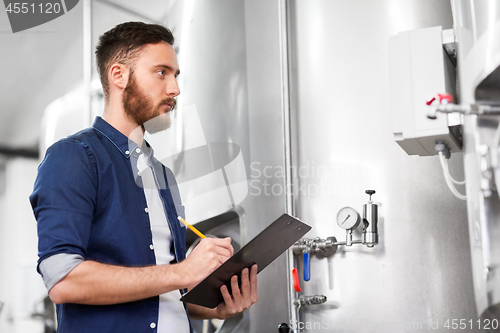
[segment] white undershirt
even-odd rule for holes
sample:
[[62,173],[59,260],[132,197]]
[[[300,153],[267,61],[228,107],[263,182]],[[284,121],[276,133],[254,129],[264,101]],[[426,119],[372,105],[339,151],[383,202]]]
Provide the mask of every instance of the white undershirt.
[[[159,194],[158,187],[153,175],[152,169],[148,164],[147,159],[141,151],[138,159],[137,166],[139,175],[142,179],[144,191],[147,203],[153,241],[153,248],[157,265],[169,264],[175,258],[170,251],[171,248],[172,236],[165,212],[163,204]],[[159,295],[159,316],[157,326],[157,333],[177,332],[182,333],[184,332],[189,333],[190,331],[188,319],[183,304],[180,300],[180,292],[176,290]]]

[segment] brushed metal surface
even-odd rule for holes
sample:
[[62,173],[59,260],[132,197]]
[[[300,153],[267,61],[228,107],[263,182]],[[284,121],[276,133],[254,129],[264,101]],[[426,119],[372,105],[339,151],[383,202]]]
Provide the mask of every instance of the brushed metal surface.
[[[297,0],[288,2],[293,10],[291,49],[292,83],[291,101],[295,111],[292,131],[295,155],[292,170],[295,176],[294,198],[299,218],[315,227],[307,237],[345,236],[344,231],[335,225],[334,217],[339,209],[348,205],[360,210],[367,200],[364,190],[376,189],[373,199],[379,206],[379,244],[372,249],[357,245],[350,248],[341,247],[333,258],[311,258],[311,281],[303,285],[305,295],[324,294],[329,298],[327,303],[301,310],[302,320],[314,323],[324,321],[340,325],[335,331],[353,331],[345,326],[355,322],[357,332],[401,332],[405,325],[422,325],[423,330],[437,322],[441,327],[447,319],[459,318],[476,320],[465,204],[455,199],[446,187],[437,158],[408,157],[393,140],[391,135],[388,84],[387,43],[389,36],[405,30],[441,25],[445,29],[451,27],[451,13],[448,1],[425,0],[399,1],[394,0],[314,1]],[[186,76],[183,89],[184,101],[199,105],[201,122],[208,141],[237,143],[242,151],[249,180],[249,195],[236,209],[241,210],[243,244],[285,211],[284,163],[281,66],[279,44],[278,1],[195,1],[190,32],[196,33],[191,41],[196,48],[189,61],[181,64],[182,75]],[[274,332],[279,323],[287,321],[286,301],[287,297],[285,260],[284,255],[259,275],[259,303],[250,309],[249,332]],[[463,178],[462,156],[458,154],[451,158],[452,176]],[[187,52],[181,41],[180,53]],[[359,229],[354,238],[362,237]],[[195,211],[198,207],[185,207]]]
[[[311,258],[311,281],[303,284],[304,295],[325,294],[329,300],[324,304],[301,309],[301,316],[306,332],[332,331],[339,332],[392,332],[435,331],[428,326],[437,323],[441,332],[447,319],[478,320],[473,292],[466,205],[453,197],[446,186],[437,157],[408,156],[392,139],[391,130],[387,54],[388,38],[400,31],[442,25],[444,30],[452,27],[450,1],[423,0],[393,1],[388,0],[316,1],[292,0],[294,40],[292,55],[294,86],[294,101],[295,164],[297,168],[297,216],[314,227],[308,237],[334,236],[341,240],[345,232],[336,225],[334,219],[339,209],[347,205],[359,210],[368,199],[364,191],[370,188],[378,192],[371,198],[379,207],[379,244],[371,249],[358,245],[347,248],[341,246],[332,258]],[[452,176],[463,180],[462,154],[454,154],[450,161]],[[477,326],[466,331],[479,332]]]
[[[235,251],[239,251],[240,247],[240,226],[238,213],[230,212],[214,219],[208,220],[203,223],[199,223],[197,226],[207,237],[216,237],[220,238],[231,237],[233,246]],[[191,319],[191,323],[194,333],[227,333],[244,331],[246,326],[248,326],[248,320],[245,320],[243,313],[225,320],[195,320]],[[189,232],[186,239],[188,248],[187,255],[194,249],[201,240],[198,236],[192,233],[193,237],[189,237]]]
[[[248,99],[250,151],[249,195],[242,204],[246,214],[244,232],[247,241],[251,239],[272,220],[278,218],[285,210],[285,179],[282,173],[276,174],[272,171],[284,167],[284,140],[282,111],[283,107],[282,91],[279,25],[279,10],[278,1],[260,0],[245,0],[245,19],[247,55]],[[275,332],[279,324],[288,321],[287,300],[288,289],[286,284],[287,275],[285,255],[282,255],[260,274],[258,280],[258,303],[250,309],[250,333]],[[268,171],[272,172],[271,177]]]
[[460,60],[459,64],[461,85],[460,83],[461,102],[470,103],[475,101],[476,97],[484,97],[485,101],[478,101],[487,104],[499,104],[500,100],[497,98],[491,99],[491,94],[476,90],[481,86],[481,82],[489,76],[498,66],[500,62],[498,54],[500,47],[499,37],[500,31],[500,2],[492,0],[454,0],[453,3],[455,8],[457,39],[459,43],[458,51]]
[[[483,170],[485,163],[481,151],[487,154],[499,153],[492,150],[495,131],[499,124],[498,117],[486,117],[466,116],[464,126],[465,156],[464,160],[467,182],[467,200],[471,250],[476,304],[478,313],[481,317],[500,320],[498,309],[500,305],[500,201],[496,187],[491,185],[489,197],[481,190],[484,185],[483,176],[487,175]],[[500,32],[500,4],[496,1],[483,0],[479,1],[469,1],[455,0],[454,4],[456,16],[457,41],[459,45],[459,73],[461,80],[460,90],[462,103],[498,104],[498,98],[487,93],[481,92],[479,87],[485,78],[498,74],[497,69],[500,63],[498,56],[500,48],[499,40]]]
[[[249,149],[247,69],[244,16],[244,1],[184,1],[183,13],[167,17],[166,22],[170,22],[179,37],[176,45],[179,50],[178,56],[181,73],[179,80],[181,92],[178,110],[174,111],[175,115],[172,131],[176,140],[170,145],[176,147],[172,170],[178,179],[191,179],[194,175],[186,165],[191,165],[188,152],[193,148],[205,148],[211,158],[203,161],[213,173],[179,185],[183,201],[187,208],[187,218],[190,223],[196,223],[225,212],[239,203],[225,188],[221,189],[227,177],[225,166],[216,166],[219,162],[213,148],[219,142],[219,147],[227,151],[221,155],[232,156],[238,148],[242,156],[236,159],[235,177],[244,182],[248,173]],[[198,143],[193,146],[189,143],[196,139]],[[199,169],[200,163],[195,163],[195,167]],[[191,107],[195,107],[194,111],[188,112]],[[195,117],[197,124],[193,126]]]
[[[196,105],[201,126],[207,142],[231,142],[240,146],[248,179],[249,192],[246,198],[235,208],[240,216],[242,244],[247,242],[285,212],[284,176],[274,173],[284,165],[281,70],[279,40],[278,1],[261,0],[239,1],[225,0],[178,1],[173,4],[174,12],[166,18],[167,26],[172,27],[178,43],[179,51],[178,55],[181,73],[181,97],[178,111],[190,105]],[[283,254],[258,275],[259,302],[248,311],[248,332],[275,332],[279,324],[288,320],[287,306],[286,263]],[[195,223],[211,217],[197,205],[186,205],[186,214],[194,217],[188,222]],[[181,133],[170,144],[182,147],[190,138],[199,134],[191,131]],[[230,205],[221,205],[218,197],[214,196],[204,204],[217,208],[218,212],[231,209]],[[185,202],[189,200],[191,192],[181,193]]]
[[480,153],[480,146],[491,146],[496,128],[499,124],[498,117],[485,117],[467,116],[464,125],[465,149],[465,165],[467,181],[467,198],[470,238],[475,295],[478,314],[482,317],[489,318],[495,315],[499,321],[498,311],[494,310],[500,303],[500,244],[499,240],[500,234],[500,201],[497,190],[492,190],[490,197],[485,197],[481,187],[483,173],[481,166],[484,162]]

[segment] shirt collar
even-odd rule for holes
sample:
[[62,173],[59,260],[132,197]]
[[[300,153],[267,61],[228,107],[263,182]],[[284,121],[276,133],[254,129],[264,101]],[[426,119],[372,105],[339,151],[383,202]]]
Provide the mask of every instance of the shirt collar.
[[148,158],[148,159],[152,158],[154,153],[152,147],[144,140],[141,149],[135,142],[131,140],[103,119],[97,115],[94,122],[93,127],[94,128],[105,136],[126,158],[130,158],[131,155],[139,155],[142,151]]

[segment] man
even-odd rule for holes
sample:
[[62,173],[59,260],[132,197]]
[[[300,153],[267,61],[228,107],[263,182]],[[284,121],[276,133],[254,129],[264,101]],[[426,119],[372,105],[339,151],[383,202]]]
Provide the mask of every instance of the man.
[[39,240],[39,255],[38,268],[49,291],[49,296],[57,306],[59,332],[189,332],[190,327],[187,313],[195,319],[212,318],[224,319],[241,312],[257,301],[256,266],[243,270],[240,286],[235,275],[231,281],[232,296],[225,285],[220,288],[225,301],[213,310],[180,302],[180,291],[194,287],[234,254],[229,238],[221,239],[206,238],[185,258],[185,228],[179,224],[176,218],[181,213],[172,196],[179,196],[170,171],[154,159],[152,149],[143,139],[144,128],[153,132],[169,127],[169,114],[175,107],[175,97],[180,93],[176,79],[180,72],[173,47],[174,39],[170,31],[162,26],[133,22],[128,22],[117,26],[101,36],[96,51],[96,60],[105,96],[105,107],[103,118],[97,117],[93,126],[58,142],[49,148],[39,169],[33,192],[30,199],[37,221]]

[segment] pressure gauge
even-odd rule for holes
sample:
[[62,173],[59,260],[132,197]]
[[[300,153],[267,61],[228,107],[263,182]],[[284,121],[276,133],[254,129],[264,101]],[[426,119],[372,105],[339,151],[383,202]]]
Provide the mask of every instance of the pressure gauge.
[[357,228],[361,221],[359,213],[354,209],[350,207],[344,207],[338,212],[337,217],[337,222],[340,227],[345,229],[348,230],[353,230]]

